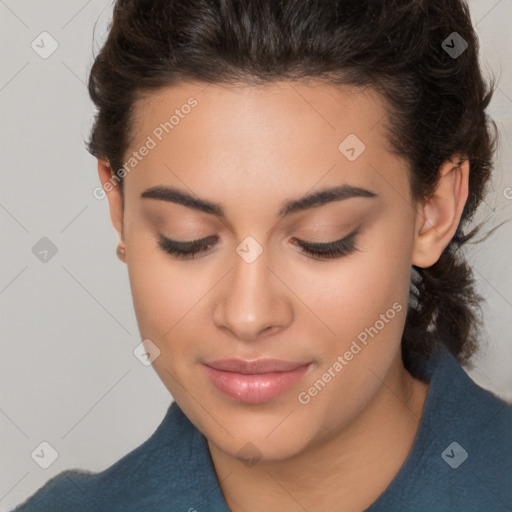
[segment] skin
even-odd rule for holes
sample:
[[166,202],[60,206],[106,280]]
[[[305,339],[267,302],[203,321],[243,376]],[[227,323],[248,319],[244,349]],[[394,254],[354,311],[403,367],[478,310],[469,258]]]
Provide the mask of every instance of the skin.
[[[141,146],[154,129],[192,96],[199,103],[125,178],[124,212],[119,186],[107,193],[112,221],[124,246],[136,315],[142,339],[149,338],[161,351],[153,366],[180,407],[207,439],[215,470],[229,508],[236,512],[333,510],[342,503],[345,512],[359,511],[371,505],[390,483],[412,449],[429,386],[412,377],[403,366],[399,349],[408,302],[411,264],[426,268],[434,264],[455,233],[468,193],[468,164],[455,155],[439,169],[441,178],[434,194],[422,205],[412,205],[407,163],[391,153],[382,124],[387,112],[375,91],[321,84],[280,82],[265,86],[240,87],[184,83],[155,92],[137,103],[129,154]],[[242,404],[220,393],[207,378],[199,362],[225,358],[270,358],[313,362],[312,368],[297,385],[271,401],[260,404]],[[284,203],[317,189],[346,183],[376,192],[377,198],[350,198],[278,219],[277,212]],[[361,331],[374,325],[396,302],[403,307],[306,406],[298,402],[298,393],[307,390],[347,350]],[[173,203],[140,197],[144,190],[155,185],[171,185],[222,205],[226,212],[225,220]],[[293,236],[306,241],[331,242],[349,235],[358,225],[362,228],[355,241],[360,250],[336,259],[316,260],[290,242]],[[158,248],[158,232],[183,242],[217,234],[219,241],[210,252],[190,260],[180,260]],[[350,134],[356,134],[367,148],[353,163],[338,150],[338,145]],[[261,245],[263,253],[250,265],[236,253],[236,247],[249,235]],[[245,464],[238,452],[249,441],[260,458],[254,465]],[[112,175],[107,161],[98,160],[99,179],[104,186]]]

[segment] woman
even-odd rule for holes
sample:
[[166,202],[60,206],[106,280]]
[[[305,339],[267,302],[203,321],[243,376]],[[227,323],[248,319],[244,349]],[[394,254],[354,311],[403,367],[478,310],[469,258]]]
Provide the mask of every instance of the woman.
[[308,2],[295,0],[223,1],[117,0],[110,33],[90,72],[89,92],[98,110],[88,148],[97,159],[101,190],[108,198],[112,223],[121,240],[116,253],[127,265],[137,320],[144,343],[140,356],[151,363],[174,399],[158,429],[146,442],[99,474],[69,469],[53,478],[15,511],[278,511],[504,511],[512,509],[512,407],[474,383],[460,366],[478,348],[477,296],[471,271],[459,249],[477,232],[465,230],[483,197],[495,149],[494,125],[485,112],[492,94],[478,67],[478,43],[465,2],[458,0],[328,1]]

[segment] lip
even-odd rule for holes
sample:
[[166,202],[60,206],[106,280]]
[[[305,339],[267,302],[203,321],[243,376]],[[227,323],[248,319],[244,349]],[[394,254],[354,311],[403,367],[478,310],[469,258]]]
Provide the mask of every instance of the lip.
[[250,361],[238,359],[225,359],[208,362],[201,364],[211,383],[220,391],[226,395],[240,402],[249,403],[260,403],[269,401],[286,391],[300,380],[313,364],[309,362],[296,362],[273,359],[263,359]]

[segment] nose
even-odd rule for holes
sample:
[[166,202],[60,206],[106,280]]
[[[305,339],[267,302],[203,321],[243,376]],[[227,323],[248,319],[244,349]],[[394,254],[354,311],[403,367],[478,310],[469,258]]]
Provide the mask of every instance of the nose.
[[272,334],[287,327],[293,319],[293,312],[292,305],[289,295],[291,293],[276,271],[269,267],[267,254],[264,250],[255,261],[249,263],[237,255],[234,259],[234,268],[227,275],[216,299],[213,314],[213,321],[219,329],[226,330],[238,339],[246,341],[254,341],[264,336]]

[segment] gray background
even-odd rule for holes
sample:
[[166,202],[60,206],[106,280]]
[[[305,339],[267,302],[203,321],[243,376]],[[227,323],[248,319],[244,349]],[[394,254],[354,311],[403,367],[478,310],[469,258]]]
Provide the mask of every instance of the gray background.
[[[0,278],[1,360],[0,432],[1,436],[0,511],[8,511],[58,473],[70,467],[101,471],[144,441],[160,423],[172,399],[151,366],[145,367],[132,353],[140,341],[125,266],[115,256],[117,237],[110,223],[107,201],[94,199],[92,190],[99,185],[95,160],[84,149],[94,113],[85,85],[94,54],[103,39],[113,4],[104,0],[74,0],[58,1],[0,0],[1,73],[0,77],[1,153],[0,224],[2,231]],[[474,367],[465,368],[476,382],[505,398],[512,399],[512,318],[512,273],[509,266],[512,249],[512,222],[499,229],[483,244],[466,252],[474,268],[480,293],[485,297],[483,346],[474,359]],[[512,171],[511,167],[512,101],[511,32],[512,0],[474,0],[469,2],[481,43],[481,61],[485,73],[492,71],[500,81],[490,111],[501,132],[501,145],[494,181],[477,220],[486,220],[489,228],[512,216]],[[44,440],[58,451],[58,458],[45,470],[30,456]],[[32,249],[45,236],[57,247],[57,254],[42,263]],[[42,52],[51,49],[50,39],[41,44],[41,32],[46,31],[58,42],[58,49],[45,60],[31,46],[34,39]]]

